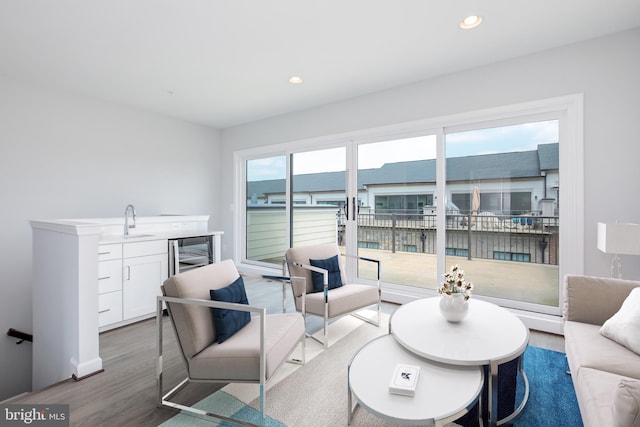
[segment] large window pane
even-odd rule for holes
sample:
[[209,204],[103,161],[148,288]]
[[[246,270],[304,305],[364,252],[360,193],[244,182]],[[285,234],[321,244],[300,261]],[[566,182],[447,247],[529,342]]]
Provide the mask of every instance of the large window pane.
[[[436,191],[436,138],[432,135],[358,145],[358,164],[357,184],[359,205],[357,225],[357,242],[359,255],[382,260],[382,280],[387,283],[416,287],[436,288],[436,225],[434,204]],[[374,272],[363,270],[372,266],[360,262],[358,273],[359,277],[371,278]]]
[[285,199],[286,189],[286,156],[278,156],[251,160],[246,162],[246,228],[246,260],[281,265],[283,255],[288,246],[287,238],[286,209]]
[[339,220],[339,214],[345,203],[345,189],[346,151],[344,147],[297,153],[292,155],[292,199],[293,203],[291,216],[292,222],[292,247],[335,242],[342,243],[344,229]]
[[559,237],[558,204],[559,184],[559,149],[558,120],[539,122],[446,134],[446,196],[450,203],[447,209],[446,234],[446,268],[458,263],[475,286],[474,294],[555,307],[559,305],[558,251]]

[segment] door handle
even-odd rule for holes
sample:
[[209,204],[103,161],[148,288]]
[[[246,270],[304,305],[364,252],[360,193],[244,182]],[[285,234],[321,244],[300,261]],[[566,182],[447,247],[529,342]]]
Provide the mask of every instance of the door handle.
[[352,218],[355,222],[356,218],[356,199],[354,196],[352,199]]
[[349,218],[349,205],[348,207],[349,202],[349,198],[347,197],[345,201],[344,210],[345,214],[345,218],[348,222]]
[[176,275],[180,273],[179,244],[178,240],[175,240],[171,243],[173,243],[173,260],[172,258],[173,266],[173,274]]

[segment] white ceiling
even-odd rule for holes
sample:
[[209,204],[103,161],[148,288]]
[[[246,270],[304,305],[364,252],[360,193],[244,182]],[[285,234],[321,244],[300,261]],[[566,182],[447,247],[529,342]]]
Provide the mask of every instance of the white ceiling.
[[[219,128],[223,128],[362,95],[437,76],[640,26],[640,0],[325,0],[319,1],[285,0],[0,0],[0,73],[39,84],[49,85]],[[458,26],[459,20],[472,13],[482,15],[485,21],[478,29],[463,31]],[[301,75],[306,81],[297,87],[287,82],[288,76]]]

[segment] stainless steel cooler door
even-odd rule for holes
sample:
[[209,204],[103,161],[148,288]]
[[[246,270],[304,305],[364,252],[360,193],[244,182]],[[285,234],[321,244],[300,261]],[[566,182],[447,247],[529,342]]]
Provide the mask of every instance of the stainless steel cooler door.
[[191,269],[196,268],[212,263],[214,259],[213,246],[213,236],[209,235],[205,236],[199,236],[175,239],[169,239],[169,275],[174,275]]

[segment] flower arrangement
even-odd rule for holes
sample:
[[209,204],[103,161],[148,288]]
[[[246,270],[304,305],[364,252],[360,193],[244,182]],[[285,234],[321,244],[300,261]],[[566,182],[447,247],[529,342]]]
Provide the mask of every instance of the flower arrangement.
[[438,290],[438,294],[443,294],[450,295],[459,293],[464,295],[464,299],[467,300],[470,298],[473,285],[471,282],[465,280],[464,272],[457,264],[452,266],[448,272],[444,274],[444,281]]

